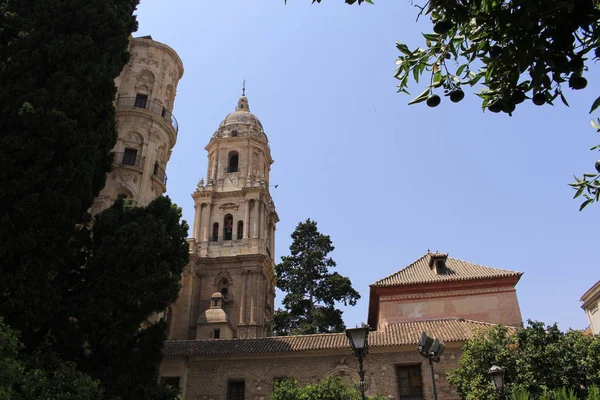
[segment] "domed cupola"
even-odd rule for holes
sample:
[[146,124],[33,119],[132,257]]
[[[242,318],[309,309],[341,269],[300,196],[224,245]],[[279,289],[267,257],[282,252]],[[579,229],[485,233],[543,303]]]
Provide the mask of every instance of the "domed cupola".
[[245,95],[245,88],[244,93],[239,99],[235,111],[227,115],[221,123],[212,138],[223,138],[250,135],[254,135],[259,137],[268,142],[268,140],[260,121],[255,115],[251,113],[247,98]]

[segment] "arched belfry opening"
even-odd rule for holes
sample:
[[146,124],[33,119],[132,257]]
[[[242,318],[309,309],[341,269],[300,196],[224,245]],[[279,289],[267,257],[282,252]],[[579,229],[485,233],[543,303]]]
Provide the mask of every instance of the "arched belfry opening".
[[213,241],[218,241],[219,227],[219,223],[217,222],[216,221],[213,225],[213,227],[211,239]]
[[226,214],[224,218],[224,225],[223,232],[224,240],[232,240],[233,226],[233,216],[230,214]]
[[223,278],[220,283],[220,292],[225,300],[227,300],[229,293],[229,281],[225,278]]
[[239,155],[237,151],[233,151],[229,153],[228,160],[228,167],[227,172],[239,172]]
[[239,240],[243,239],[243,228],[244,228],[243,224],[244,224],[242,220],[239,220],[237,226],[237,240]]

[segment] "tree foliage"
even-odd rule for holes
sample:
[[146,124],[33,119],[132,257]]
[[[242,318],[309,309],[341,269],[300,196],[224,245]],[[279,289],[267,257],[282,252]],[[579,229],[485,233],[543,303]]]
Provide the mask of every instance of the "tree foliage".
[[277,310],[274,317],[274,330],[277,335],[287,335],[340,332],[345,329],[341,310],[335,308],[336,301],[345,304],[355,305],[360,296],[352,286],[350,279],[330,270],[336,266],[335,261],[327,255],[334,250],[330,237],[319,233],[316,222],[308,219],[304,222],[299,223],[291,236],[293,241],[290,247],[290,256],[282,257],[282,262],[275,267],[279,288],[287,293],[283,300],[284,310]]
[[104,383],[107,394],[119,395],[123,398],[152,398],[143,394],[156,388],[162,345],[167,337],[167,322],[150,323],[146,321],[155,313],[163,311],[176,300],[180,287],[180,275],[188,261],[187,224],[180,221],[181,209],[173,205],[168,197],[158,197],[146,207],[134,207],[119,199],[114,205],[97,216],[90,237],[92,241],[84,253],[86,264],[78,273],[67,308],[70,323],[61,333],[66,339],[66,346],[77,346],[79,363],[83,370]]
[[98,381],[94,381],[91,377],[77,370],[75,363],[65,361],[52,352],[40,351],[29,357],[20,353],[23,347],[18,338],[17,332],[8,327],[0,317],[0,400],[60,400],[76,399],[85,400],[102,400],[102,390]]
[[187,224],[180,222],[181,212],[166,198],[159,198],[146,207],[135,208],[119,202],[93,219],[87,211],[103,186],[113,160],[111,151],[116,141],[114,118],[115,79],[128,61],[127,49],[130,35],[138,27],[133,12],[139,0],[52,0],[40,2],[29,0],[0,0],[0,176],[0,311],[6,323],[20,333],[20,368],[32,383],[19,393],[30,398],[54,398],[167,399],[175,397],[174,391],[158,385],[158,367],[167,330],[166,322],[151,323],[146,321],[155,313],[164,310],[177,296],[181,270],[187,262]]
[[[338,376],[330,376],[315,384],[310,384],[303,387],[300,387],[297,381],[293,379],[287,379],[278,383],[275,388],[271,396],[271,400],[361,400],[361,395],[357,388],[344,383]],[[372,400],[383,400],[386,398],[380,395],[368,398]]]
[[556,325],[546,326],[542,323],[529,321],[527,326],[512,331],[503,326],[497,326],[481,332],[474,338],[465,343],[458,368],[450,372],[448,376],[449,381],[457,387],[458,394],[465,400],[499,399],[500,395],[491,385],[487,372],[492,365],[498,365],[505,368],[506,391],[510,394],[526,390],[534,400],[546,395],[552,398],[563,388],[573,389],[578,396],[584,396],[588,387],[600,384],[600,359],[597,354],[600,349],[600,336],[586,335],[580,331],[561,332]]
[[8,324],[21,332],[21,339],[27,348],[40,344],[56,319],[77,249],[73,249],[73,238],[79,225],[88,221],[87,210],[103,186],[112,162],[111,150],[116,142],[113,101],[115,96],[114,79],[118,76],[128,59],[128,36],[138,27],[133,13],[138,0],[33,1],[29,0],[0,0],[0,141],[0,224],[3,228],[0,232],[0,312]]

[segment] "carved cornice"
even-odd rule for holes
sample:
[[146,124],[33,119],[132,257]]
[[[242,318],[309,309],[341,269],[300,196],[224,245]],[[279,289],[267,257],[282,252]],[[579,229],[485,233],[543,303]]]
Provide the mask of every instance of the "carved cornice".
[[503,292],[515,291],[515,287],[506,286],[504,287],[492,287],[475,289],[456,290],[437,292],[408,293],[391,295],[383,295],[379,297],[380,302],[389,301],[408,300],[415,299],[432,298],[449,297],[464,296],[482,294],[489,294]]
[[225,203],[221,205],[218,206],[218,208],[222,210],[231,209],[238,210],[239,206],[237,203],[229,202],[230,203]]
[[173,148],[176,142],[177,134],[174,127],[163,117],[155,114],[143,108],[128,108],[116,107],[116,119],[122,116],[127,116],[138,117],[142,116],[154,122],[157,122],[164,130],[168,134],[169,142],[169,148]]

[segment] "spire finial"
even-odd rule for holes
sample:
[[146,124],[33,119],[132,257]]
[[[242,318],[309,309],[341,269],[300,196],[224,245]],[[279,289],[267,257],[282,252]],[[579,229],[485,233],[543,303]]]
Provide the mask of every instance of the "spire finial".
[[245,79],[243,80],[242,95],[245,96],[246,86],[246,81]]

